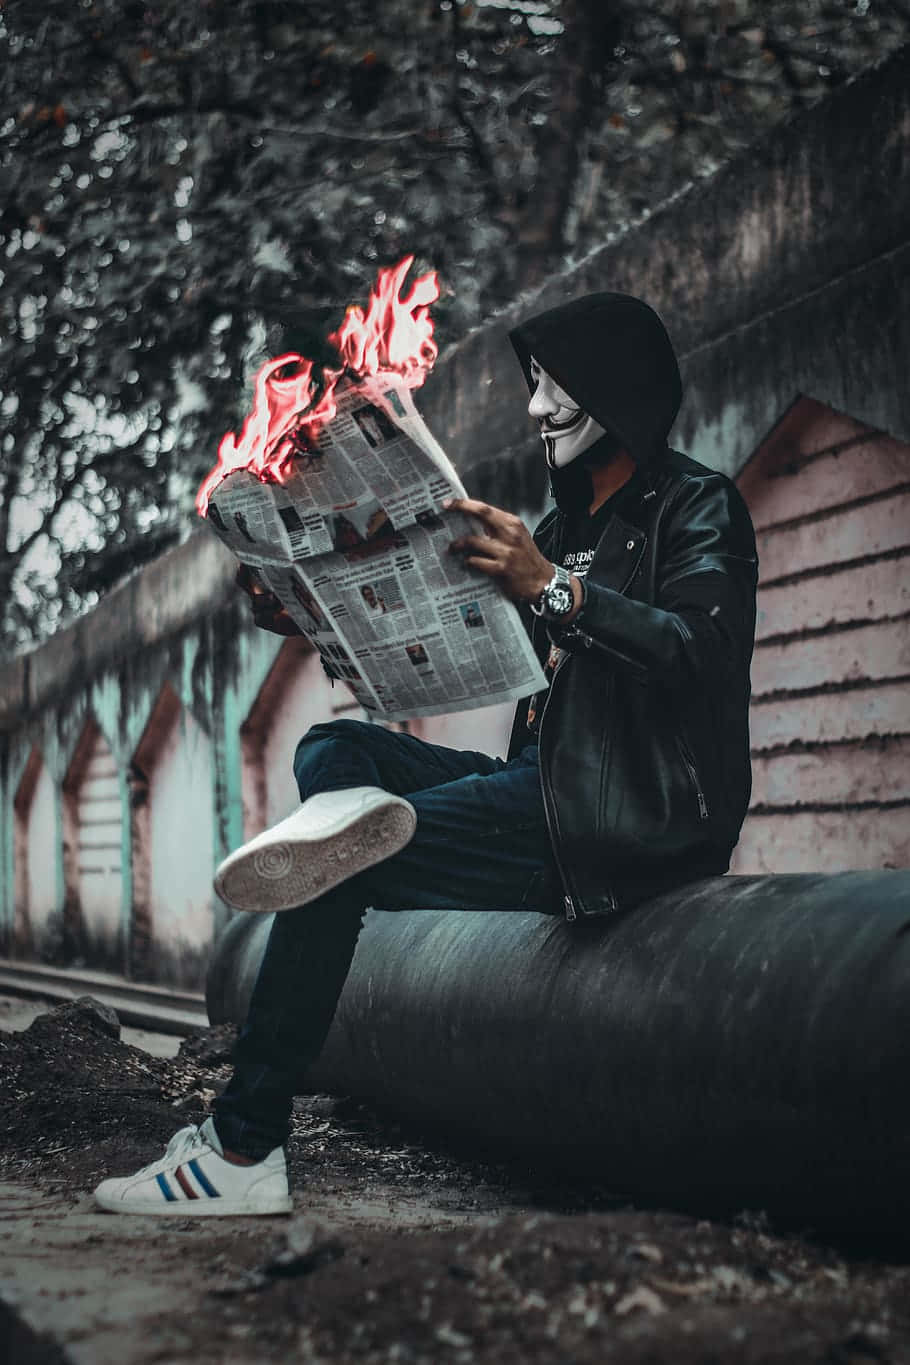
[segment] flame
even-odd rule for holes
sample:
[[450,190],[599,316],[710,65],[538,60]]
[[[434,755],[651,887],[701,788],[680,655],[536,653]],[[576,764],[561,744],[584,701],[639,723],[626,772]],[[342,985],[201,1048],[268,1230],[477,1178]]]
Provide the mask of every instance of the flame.
[[348,373],[357,381],[370,377],[387,377],[410,388],[421,386],[434,363],[439,349],[433,339],[434,324],[429,316],[430,305],[440,296],[436,271],[416,278],[405,298],[400,294],[414,259],[413,255],[404,258],[394,267],[380,270],[366,310],[351,304],[340,327],[327,338],[340,354],[340,369],[323,369],[321,393],[314,377],[312,360],[291,352],[266,362],[256,374],[253,405],[238,439],[232,431],[225,434],[218,447],[218,462],[200,486],[196,499],[197,512],[205,517],[212,492],[228,474],[244,468],[263,481],[281,481],[295,455],[313,440],[319,428],[336,415],[335,392],[339,381]]
[[433,323],[429,316],[429,306],[440,296],[436,274],[432,272],[417,279],[406,298],[401,298],[401,290],[414,258],[408,255],[395,267],[379,271],[375,288],[371,291],[367,313],[355,305],[349,307],[341,327],[328,338],[343,358],[346,368],[359,375],[395,374],[412,388],[421,385],[439,353],[433,338]]
[[[325,389],[315,407],[311,407],[315,390],[312,361],[295,353],[287,353],[265,363],[256,374],[252,409],[244,424],[239,439],[231,431],[225,434],[218,446],[218,461],[198,490],[196,504],[198,513],[205,517],[212,492],[227,475],[241,469],[247,469],[265,482],[270,476],[280,480],[282,468],[299,447],[301,428],[312,431],[335,415],[334,391],[342,371],[327,371]],[[290,376],[277,376],[292,367],[295,372]]]

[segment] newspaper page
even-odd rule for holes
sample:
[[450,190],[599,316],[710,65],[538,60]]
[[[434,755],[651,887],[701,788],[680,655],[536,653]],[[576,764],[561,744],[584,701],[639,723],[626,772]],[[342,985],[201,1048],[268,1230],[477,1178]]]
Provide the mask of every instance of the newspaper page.
[[264,483],[246,470],[232,472],[214,489],[206,518],[219,536],[279,599],[337,677],[345,680],[359,705],[391,721],[475,708],[521,698],[546,687],[544,676],[516,608],[488,576],[467,567],[448,549],[454,538],[479,531],[475,521],[442,507],[444,499],[467,495],[455,469],[420,417],[406,386],[368,380],[337,390],[337,414],[296,454],[284,483]]

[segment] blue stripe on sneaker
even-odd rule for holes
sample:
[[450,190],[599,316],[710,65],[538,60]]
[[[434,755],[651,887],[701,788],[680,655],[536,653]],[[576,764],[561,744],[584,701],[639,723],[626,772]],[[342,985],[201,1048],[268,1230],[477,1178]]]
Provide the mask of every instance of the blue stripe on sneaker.
[[200,1167],[195,1157],[187,1163],[200,1186],[207,1195],[211,1197],[220,1197],[219,1193],[207,1178]]
[[177,1197],[169,1186],[163,1174],[157,1174],[156,1180],[164,1196],[167,1201],[176,1201]]

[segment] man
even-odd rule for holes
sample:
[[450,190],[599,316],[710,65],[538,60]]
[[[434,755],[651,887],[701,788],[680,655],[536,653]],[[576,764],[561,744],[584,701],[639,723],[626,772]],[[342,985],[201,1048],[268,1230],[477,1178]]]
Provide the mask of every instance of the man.
[[[731,481],[666,447],[682,394],[677,363],[665,329],[650,307],[628,295],[596,294],[544,313],[516,329],[511,338],[531,391],[529,413],[538,421],[556,505],[531,537],[518,517],[470,498],[450,504],[474,515],[485,533],[457,540],[451,549],[521,605],[548,678],[547,692],[518,705],[507,761],[436,746],[368,724],[344,720],[313,727],[297,747],[295,772],[303,805],[296,813],[228,857],[215,876],[219,896],[237,909],[277,912],[245,1025],[237,1043],[234,1075],[205,1123],[178,1132],[163,1158],[130,1178],[105,1181],[95,1193],[103,1208],[149,1213],[272,1213],[290,1210],[284,1151],[292,1100],[328,1031],[367,908],[534,909],[575,920],[622,911],[669,887],[726,870],[749,800],[748,702],[757,570],[754,537],[747,510]],[[274,600],[253,599],[256,621],[287,632]]]

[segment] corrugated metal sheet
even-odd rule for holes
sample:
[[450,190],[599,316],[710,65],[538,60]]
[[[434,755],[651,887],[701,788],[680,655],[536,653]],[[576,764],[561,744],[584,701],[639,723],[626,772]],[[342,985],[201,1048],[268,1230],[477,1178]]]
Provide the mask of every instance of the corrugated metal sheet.
[[759,614],[753,671],[752,742],[754,787],[752,806],[733,865],[738,872],[824,870],[905,866],[910,862],[910,448],[806,398],[798,401],[743,471],[739,483],[756,525],[760,561]]

